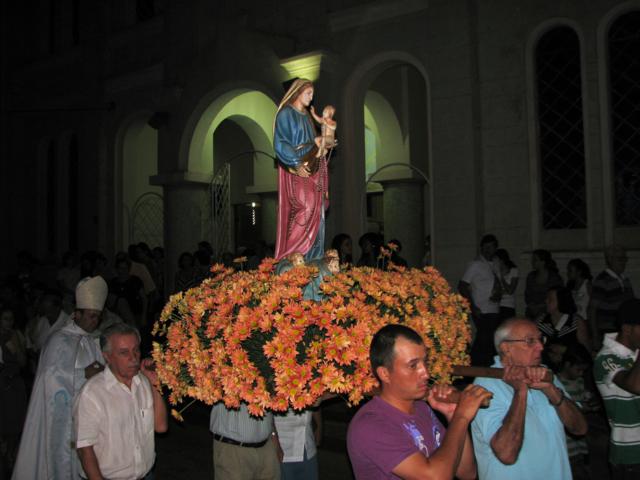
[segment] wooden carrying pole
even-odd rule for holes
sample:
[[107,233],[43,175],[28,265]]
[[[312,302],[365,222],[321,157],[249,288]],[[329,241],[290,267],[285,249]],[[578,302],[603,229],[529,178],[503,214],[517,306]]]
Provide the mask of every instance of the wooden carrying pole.
[[[453,367],[453,375],[467,377],[479,377],[503,379],[504,369],[500,368],[469,366],[461,366],[457,365]],[[544,382],[551,382],[553,378],[553,371],[547,370],[545,377],[541,380]]]
[[[457,365],[453,367],[453,374],[457,376],[472,377],[479,377],[503,379],[504,369],[500,368],[469,366],[459,366]],[[440,400],[447,403],[459,403],[461,391],[455,390],[445,398],[439,399]],[[553,373],[548,369],[545,376],[543,379],[544,382],[551,382],[553,378]],[[489,406],[490,401],[489,399],[484,402],[482,406],[485,407]]]

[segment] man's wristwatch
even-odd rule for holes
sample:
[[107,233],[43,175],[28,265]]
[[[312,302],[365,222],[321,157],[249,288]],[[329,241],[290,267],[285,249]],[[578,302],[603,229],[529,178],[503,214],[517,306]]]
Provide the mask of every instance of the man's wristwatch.
[[556,403],[552,403],[550,399],[549,398],[549,403],[554,407],[558,407],[564,402],[565,398],[564,392],[562,390],[558,389],[560,393],[560,398]]

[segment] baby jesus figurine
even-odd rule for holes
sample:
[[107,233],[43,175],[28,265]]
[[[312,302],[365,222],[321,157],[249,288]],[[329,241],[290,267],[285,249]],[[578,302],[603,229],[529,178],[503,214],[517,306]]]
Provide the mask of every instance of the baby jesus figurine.
[[305,265],[304,257],[303,254],[297,252],[293,252],[295,253],[290,254],[287,258],[293,267],[296,267]]
[[329,272],[333,274],[340,272],[340,267],[339,254],[336,249],[330,249],[325,252],[324,261]]
[[313,117],[316,122],[321,125],[321,136],[315,140],[318,147],[318,151],[315,158],[320,158],[326,155],[329,149],[336,147],[337,142],[335,138],[335,134],[337,127],[337,123],[333,118],[335,111],[335,107],[331,105],[327,105],[323,110],[322,117],[317,115],[313,106],[311,106],[310,110]]
[[303,266],[305,265],[304,255],[298,252],[294,252],[280,260],[277,264],[276,269],[276,274],[280,275],[296,267]]

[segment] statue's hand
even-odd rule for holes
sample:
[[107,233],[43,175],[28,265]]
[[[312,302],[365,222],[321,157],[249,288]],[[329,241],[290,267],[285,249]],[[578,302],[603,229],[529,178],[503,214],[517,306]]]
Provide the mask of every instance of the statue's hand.
[[309,169],[305,163],[301,163],[297,168],[296,166],[296,174],[301,177],[305,178],[310,177],[311,173]]

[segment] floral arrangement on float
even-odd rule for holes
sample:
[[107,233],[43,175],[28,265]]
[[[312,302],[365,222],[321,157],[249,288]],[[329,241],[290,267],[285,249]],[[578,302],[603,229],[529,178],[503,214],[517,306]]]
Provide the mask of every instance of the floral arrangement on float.
[[[303,264],[301,257],[278,263],[268,258],[255,271],[239,271],[219,265],[211,267],[212,276],[197,287],[171,297],[154,329],[157,339],[153,354],[159,379],[170,391],[169,401],[176,406],[188,397],[211,405],[222,400],[228,408],[236,408],[244,401],[252,415],[261,416],[268,410],[282,412],[290,408],[301,410],[313,405],[319,397],[328,392],[344,397],[349,404],[357,404],[377,387],[369,362],[369,344],[375,332],[384,325],[394,323],[406,324],[421,334],[428,348],[430,374],[432,383],[450,383],[453,365],[469,364],[466,350],[470,337],[467,302],[459,295],[452,293],[449,285],[435,268],[405,269],[391,264],[386,271],[365,267],[326,268],[338,261]],[[181,419],[179,412],[172,410],[173,415]]]

